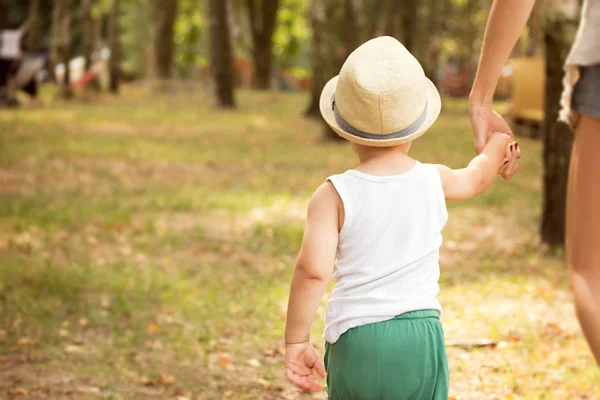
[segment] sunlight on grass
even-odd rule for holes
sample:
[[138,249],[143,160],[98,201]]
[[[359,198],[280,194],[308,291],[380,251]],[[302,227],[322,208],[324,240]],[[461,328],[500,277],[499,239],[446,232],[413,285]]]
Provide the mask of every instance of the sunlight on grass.
[[[73,392],[74,388],[94,387],[106,398],[168,398],[202,395],[206,398],[306,398],[284,381],[281,368],[282,336],[291,271],[302,235],[307,202],[314,189],[330,175],[355,167],[356,161],[348,144],[322,142],[320,122],[302,118],[307,97],[296,94],[241,92],[238,112],[213,110],[206,92],[177,91],[153,96],[145,87],[128,86],[121,97],[101,97],[85,103],[47,103],[40,108],[0,111],[0,355],[0,361],[12,371],[0,380],[0,396],[9,395],[15,387],[25,388],[33,397],[66,396],[88,398],[87,392]],[[600,378],[578,329],[572,307],[563,261],[543,254],[537,240],[541,182],[541,143],[520,137],[523,154],[520,173],[509,184],[498,180],[488,192],[473,201],[452,205],[441,258],[441,292],[447,340],[456,342],[487,338],[495,343],[494,347],[475,348],[449,347],[453,397],[460,399],[507,398],[519,399],[588,398],[599,396]],[[474,154],[465,100],[445,100],[446,110],[434,127],[413,145],[413,155],[424,162],[464,166]],[[323,306],[312,328],[316,348],[322,350]],[[69,385],[57,384],[57,370]]]

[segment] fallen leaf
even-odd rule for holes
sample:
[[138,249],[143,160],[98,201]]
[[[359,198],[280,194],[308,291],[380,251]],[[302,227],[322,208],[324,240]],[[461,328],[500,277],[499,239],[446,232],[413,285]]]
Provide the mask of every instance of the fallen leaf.
[[153,333],[157,331],[159,329],[159,325],[155,323],[152,323],[148,325],[147,329],[149,333]]
[[262,388],[268,389],[270,386],[270,382],[263,378],[261,378],[256,381]]
[[17,396],[27,395],[27,390],[21,387],[16,387],[11,390],[12,395]]
[[281,355],[281,351],[277,348],[271,348],[267,349],[264,349],[263,352],[264,355],[270,357],[274,357],[280,355]]
[[79,325],[82,326],[87,326],[88,322],[89,322],[88,319],[85,318],[81,318],[79,321]]
[[74,345],[68,345],[64,347],[65,352],[73,354],[76,353],[81,353],[83,349],[82,348],[82,347]]
[[8,334],[5,330],[0,330],[0,341],[1,341],[5,340]]
[[512,330],[508,332],[508,336],[509,340],[514,341],[521,341],[522,339],[520,332],[515,330]]
[[259,360],[255,359],[249,359],[248,362],[249,365],[253,367],[257,368],[261,367],[261,362]]
[[107,295],[103,295],[101,299],[101,307],[106,309],[110,307],[110,297]]
[[219,356],[219,363],[222,367],[227,368],[233,366],[233,361],[231,357],[228,353],[221,353]]
[[140,383],[146,386],[152,386],[154,383],[151,379],[146,376],[142,376],[139,381],[140,381]]
[[65,329],[60,329],[58,334],[60,338],[61,337],[65,337],[69,336],[69,332]]
[[174,383],[175,381],[175,377],[170,375],[166,375],[160,374],[158,380],[158,382],[162,385],[170,385]]
[[549,322],[544,325],[543,331],[543,335],[546,336],[551,336],[553,337],[561,335],[563,331],[559,324],[555,322]]
[[26,346],[31,344],[33,342],[27,337],[22,337],[17,341],[17,345],[22,346]]

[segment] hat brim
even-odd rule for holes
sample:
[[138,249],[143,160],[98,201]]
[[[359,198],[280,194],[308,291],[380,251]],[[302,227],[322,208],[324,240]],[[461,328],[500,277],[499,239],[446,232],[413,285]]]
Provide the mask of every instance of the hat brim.
[[441,110],[441,99],[438,91],[433,82],[426,78],[427,104],[426,116],[420,126],[409,135],[397,138],[385,139],[376,139],[364,138],[345,131],[336,120],[335,113],[332,106],[333,96],[336,89],[339,76],[335,76],[325,86],[321,94],[320,101],[320,110],[323,117],[329,126],[340,136],[351,142],[363,145],[375,147],[387,147],[394,146],[410,142],[423,135],[437,119]]

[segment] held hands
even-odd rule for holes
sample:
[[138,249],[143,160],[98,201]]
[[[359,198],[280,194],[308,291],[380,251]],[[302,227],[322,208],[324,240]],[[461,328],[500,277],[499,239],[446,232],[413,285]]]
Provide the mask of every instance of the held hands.
[[285,375],[288,380],[306,392],[313,392],[323,389],[323,385],[316,380],[313,370],[321,377],[325,377],[325,369],[323,364],[310,342],[306,342],[295,344],[286,344],[286,350],[284,362],[285,364]]
[[[496,112],[492,110],[490,106],[483,105],[477,102],[471,102],[470,107],[470,115],[474,136],[475,146],[477,154],[481,152],[490,139],[494,132],[504,133],[509,136],[514,140],[514,136],[509,126],[503,118]],[[508,147],[504,163],[498,173],[507,181],[511,179],[518,169],[518,158],[520,158],[520,151],[517,144],[513,143],[516,150]]]
[[500,154],[505,153],[501,163],[498,168],[498,173],[508,181],[516,172],[519,168],[518,162],[521,153],[517,142],[515,142],[511,136],[500,132],[495,132],[490,135],[484,148],[484,152],[488,148],[493,149],[494,154]]
[[498,172],[505,180],[509,181],[512,177],[519,169],[518,160],[521,156],[521,152],[516,141],[513,141],[507,146],[506,151],[505,158],[503,161],[503,163]]

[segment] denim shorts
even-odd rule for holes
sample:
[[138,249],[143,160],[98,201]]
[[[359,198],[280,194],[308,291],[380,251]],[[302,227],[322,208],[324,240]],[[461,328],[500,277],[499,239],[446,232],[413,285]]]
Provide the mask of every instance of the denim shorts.
[[596,64],[591,66],[583,66],[579,67],[580,73],[580,78],[575,85],[572,96],[571,105],[574,110],[581,114],[600,119],[600,64]]

